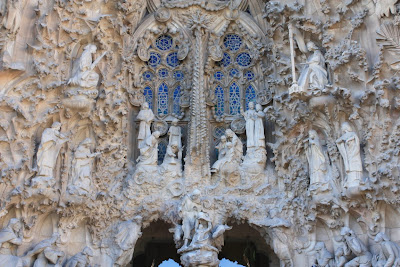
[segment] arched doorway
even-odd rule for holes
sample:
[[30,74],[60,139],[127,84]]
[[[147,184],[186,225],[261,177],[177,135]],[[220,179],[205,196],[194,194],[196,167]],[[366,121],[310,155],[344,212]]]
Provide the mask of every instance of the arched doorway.
[[176,262],[180,263],[179,256],[173,240],[173,235],[168,231],[173,225],[161,221],[157,221],[150,224],[147,228],[143,229],[143,233],[136,243],[133,258],[130,266],[135,267],[144,267],[159,266],[162,262],[170,259]]
[[244,224],[229,224],[233,228],[225,233],[224,238],[225,244],[219,254],[219,259],[226,259],[244,266],[255,267],[280,267],[280,262],[278,258],[274,253],[271,247],[266,242],[259,232],[246,223]]

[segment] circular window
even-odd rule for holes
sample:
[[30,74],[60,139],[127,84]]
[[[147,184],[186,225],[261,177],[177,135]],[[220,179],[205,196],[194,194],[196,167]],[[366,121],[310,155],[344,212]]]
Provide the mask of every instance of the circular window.
[[177,52],[172,52],[174,53],[171,53],[167,56],[166,61],[167,59],[167,64],[171,67],[177,67],[179,65],[179,61],[177,56]]
[[159,50],[163,51],[167,51],[167,50],[171,49],[172,45],[173,45],[173,41],[172,37],[171,37],[167,35],[163,35],[159,37],[158,37],[156,41],[156,46]]
[[158,74],[160,78],[164,78],[168,77],[168,70],[164,68],[162,70],[161,68],[158,72]]
[[247,53],[241,53],[237,56],[236,61],[240,66],[244,67],[249,66],[251,62],[251,58],[249,54]]
[[238,35],[234,34],[229,34],[225,36],[224,41],[224,46],[230,50],[231,51],[235,52],[239,50],[242,44],[242,40]]
[[148,64],[152,67],[157,67],[161,62],[161,55],[155,52],[151,52],[150,54],[150,58],[148,62]]

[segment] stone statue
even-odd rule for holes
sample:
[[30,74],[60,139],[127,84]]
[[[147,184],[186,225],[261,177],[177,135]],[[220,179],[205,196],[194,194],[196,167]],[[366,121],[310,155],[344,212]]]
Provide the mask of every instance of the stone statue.
[[11,34],[16,34],[18,31],[20,27],[21,21],[21,6],[22,0],[6,0],[7,4],[7,15],[4,17],[3,24],[6,29],[10,31]]
[[380,256],[384,262],[383,267],[389,267],[391,266],[396,267],[400,266],[400,246],[396,243],[390,240],[388,236],[382,232],[377,234],[374,240],[374,241],[380,245],[381,249],[381,256]]
[[131,260],[133,256],[133,252],[136,242],[141,235],[141,221],[142,219],[139,215],[132,220],[129,220],[122,222],[117,226],[116,230],[115,239],[115,243],[117,244],[117,248],[112,248],[115,255],[113,256],[116,258],[115,263],[119,266],[124,266],[128,265]]
[[[195,247],[211,246],[211,234],[212,224],[211,220],[207,214],[203,212],[199,212],[196,219],[195,228],[195,232],[191,243],[190,246]],[[204,223],[208,226],[204,226],[203,224]]]
[[218,172],[223,164],[226,162],[227,150],[227,140],[225,135],[224,135],[220,137],[220,141],[219,143],[216,147],[218,150],[218,160],[212,165],[211,172]]
[[181,142],[182,136],[181,127],[178,126],[178,119],[173,119],[173,120],[168,132],[169,138],[169,145],[176,145],[179,150],[181,151],[182,149],[182,140]]
[[25,254],[30,257],[38,255],[32,267],[61,267],[64,259],[65,253],[55,248],[54,244],[59,240],[60,234],[55,232],[50,239],[47,239],[40,242]]
[[158,158],[158,139],[160,136],[160,132],[156,131],[149,136],[148,136],[145,142],[141,143],[140,148],[139,146],[140,154],[140,155],[137,160],[139,163],[137,164],[141,166],[146,165],[153,166],[157,166]]
[[181,177],[182,173],[182,154],[180,150],[179,151],[178,146],[175,142],[173,145],[169,144],[167,147],[165,156],[163,162],[160,167],[160,172],[161,174],[165,174],[169,173],[174,177]]
[[138,115],[137,114],[137,119],[140,121],[138,139],[138,145],[139,149],[144,141],[151,135],[151,127],[150,129],[151,124],[154,119],[154,115],[152,110],[150,108],[149,110],[149,105],[147,102],[143,102],[141,109]]
[[90,258],[93,257],[93,252],[91,248],[87,247],[85,247],[82,252],[77,253],[66,262],[65,267],[86,267],[90,266]]
[[22,234],[21,222],[16,218],[12,218],[9,222],[7,226],[0,231],[0,267],[5,267],[16,266],[20,267],[24,266],[24,262],[22,258],[13,255],[14,246],[18,246],[22,244],[23,235]]
[[70,183],[68,190],[70,194],[87,195],[91,192],[91,177],[94,157],[102,154],[98,152],[96,153],[91,153],[90,149],[90,145],[93,144],[91,138],[87,138],[82,141],[76,150],[74,154],[74,159],[72,163],[72,175]]
[[265,136],[264,129],[263,118],[265,117],[265,113],[262,111],[262,107],[260,104],[256,104],[255,124],[254,139],[255,147],[265,147]]
[[346,175],[346,179],[344,185],[345,188],[358,187],[361,181],[362,175],[362,165],[360,153],[360,142],[358,137],[356,133],[352,129],[349,123],[345,122],[342,125],[343,135],[336,141],[339,151],[343,158]]
[[336,267],[343,267],[347,262],[347,258],[345,254],[344,249],[343,247],[338,247],[336,251],[335,252],[335,259]]
[[326,247],[324,242],[318,242],[315,246],[314,250],[315,250],[316,257],[315,262],[319,267],[336,267],[335,264],[333,255],[328,251]]
[[347,227],[342,227],[341,232],[341,236],[344,237],[345,242],[348,247],[353,253],[356,257],[344,265],[346,267],[355,267],[362,266],[366,267],[371,266],[372,255],[368,250],[364,243],[358,238],[352,230]]
[[248,105],[248,110],[244,112],[242,112],[242,114],[246,121],[246,130],[247,144],[247,148],[250,148],[255,146],[255,122],[257,114],[256,109],[255,111],[255,106],[254,102],[250,102]]
[[327,171],[326,166],[326,162],[319,139],[317,132],[314,130],[309,130],[308,146],[306,152],[307,158],[309,165],[310,182],[310,186],[309,190],[312,191],[317,190],[322,191],[326,190],[327,185],[325,176]]
[[42,134],[41,141],[37,154],[37,165],[38,169],[37,172],[37,176],[53,177],[53,173],[57,160],[60,149],[63,143],[67,142],[68,138],[64,135],[60,133],[61,126],[61,122],[54,122],[51,128],[46,129]]
[[96,45],[91,44],[86,45],[82,54],[79,60],[79,68],[77,72],[73,77],[69,79],[68,84],[70,85],[77,86],[88,89],[92,89],[96,87],[99,79],[99,75],[93,70],[100,60],[105,54],[105,52],[98,58],[93,62],[92,59],[92,54],[96,54],[97,49]]
[[307,60],[307,62],[303,64],[307,66],[302,70],[302,71],[298,81],[298,91],[306,93],[311,91],[318,90],[323,90],[328,83],[327,73],[325,63],[324,57],[318,47],[311,41],[307,43],[307,48],[312,54]]
[[243,155],[243,146],[241,141],[237,135],[230,129],[227,129],[225,134],[227,138],[228,143],[227,144],[228,150],[227,155],[229,163],[230,162],[240,163],[241,159]]
[[182,218],[182,226],[184,243],[183,247],[188,246],[190,240],[192,240],[193,235],[192,233],[195,228],[196,219],[201,208],[200,198],[200,194],[201,194],[199,190],[195,189],[190,195],[186,195],[182,202],[178,212],[180,217]]

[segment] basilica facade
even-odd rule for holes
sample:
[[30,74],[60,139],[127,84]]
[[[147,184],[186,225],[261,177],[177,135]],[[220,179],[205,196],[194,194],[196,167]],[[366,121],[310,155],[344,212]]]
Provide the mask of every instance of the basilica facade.
[[0,4],[0,267],[95,266],[99,267],[158,266],[163,260],[172,259],[185,267],[217,267],[223,257],[246,266],[317,267],[358,266],[400,266],[400,21],[400,4],[395,0],[281,0],[3,0]]

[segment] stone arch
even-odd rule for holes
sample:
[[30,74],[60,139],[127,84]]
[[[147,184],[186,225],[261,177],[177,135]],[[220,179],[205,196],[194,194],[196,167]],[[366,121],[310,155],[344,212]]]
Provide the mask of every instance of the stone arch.
[[134,253],[132,260],[129,266],[136,267],[150,267],[153,263],[156,267],[165,260],[171,259],[179,263],[180,259],[174,242],[172,233],[169,232],[169,229],[173,227],[173,225],[162,220],[158,220],[151,223],[147,227],[142,230],[142,235],[137,241],[135,246]]

